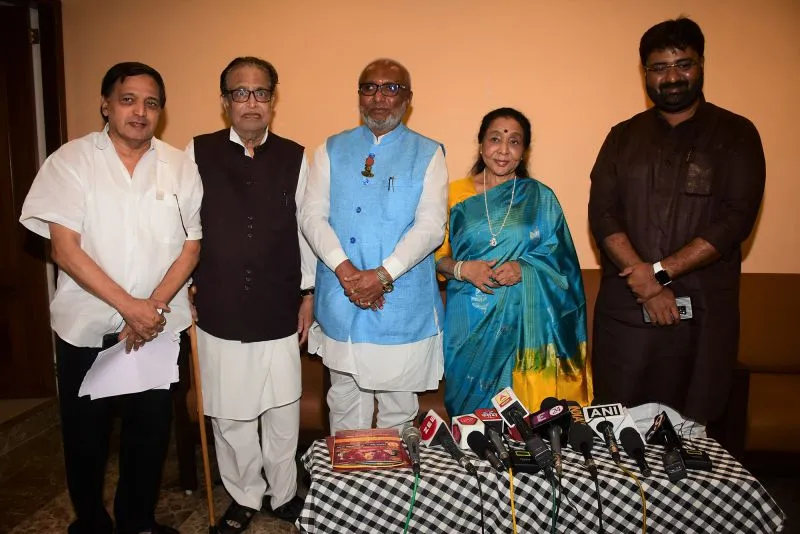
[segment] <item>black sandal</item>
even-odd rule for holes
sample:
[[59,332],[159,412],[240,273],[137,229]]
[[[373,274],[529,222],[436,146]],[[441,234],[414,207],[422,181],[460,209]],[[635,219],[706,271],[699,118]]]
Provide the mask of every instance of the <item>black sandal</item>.
[[232,501],[225,513],[220,519],[217,526],[219,534],[238,534],[245,531],[248,527],[253,518],[258,511],[241,505],[239,505],[236,501]]

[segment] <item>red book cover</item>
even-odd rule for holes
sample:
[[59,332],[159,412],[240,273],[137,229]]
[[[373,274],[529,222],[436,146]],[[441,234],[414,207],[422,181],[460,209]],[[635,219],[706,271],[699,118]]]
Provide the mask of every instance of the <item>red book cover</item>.
[[410,468],[411,463],[397,429],[366,429],[362,430],[352,430],[338,431],[335,436],[328,436],[326,440],[330,455],[332,468],[336,471],[345,471],[383,469]]

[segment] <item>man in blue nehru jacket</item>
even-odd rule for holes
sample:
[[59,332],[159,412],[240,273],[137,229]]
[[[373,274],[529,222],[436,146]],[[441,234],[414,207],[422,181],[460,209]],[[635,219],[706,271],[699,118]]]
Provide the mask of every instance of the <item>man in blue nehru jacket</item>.
[[380,59],[369,64],[360,75],[358,89],[362,126],[330,137],[315,153],[299,218],[305,237],[320,259],[316,273],[315,324],[309,336],[309,352],[319,354],[330,371],[331,385],[328,395],[331,431],[371,427],[376,398],[378,403],[377,427],[403,429],[418,414],[417,392],[437,388],[443,373],[442,332],[443,307],[438,289],[432,253],[444,239],[448,178],[442,145],[407,128],[401,121],[412,98],[410,75],[405,68],[394,60]]

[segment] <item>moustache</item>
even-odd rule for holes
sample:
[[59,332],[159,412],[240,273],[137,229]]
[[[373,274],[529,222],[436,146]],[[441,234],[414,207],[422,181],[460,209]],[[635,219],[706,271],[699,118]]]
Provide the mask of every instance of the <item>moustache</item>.
[[674,82],[666,82],[658,86],[659,91],[667,91],[673,89],[686,89],[689,87],[689,83],[686,81],[678,81]]

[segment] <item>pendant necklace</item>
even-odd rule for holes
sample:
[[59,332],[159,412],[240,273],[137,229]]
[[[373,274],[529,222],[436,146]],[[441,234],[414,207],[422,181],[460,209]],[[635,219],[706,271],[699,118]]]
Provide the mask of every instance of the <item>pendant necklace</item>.
[[493,232],[488,206],[486,182],[486,170],[484,167],[483,175],[484,197],[485,206],[487,221],[491,238],[489,244],[493,247],[497,245],[497,239],[506,224],[506,222],[513,204],[517,176],[514,175],[510,202],[502,223],[497,233]]

